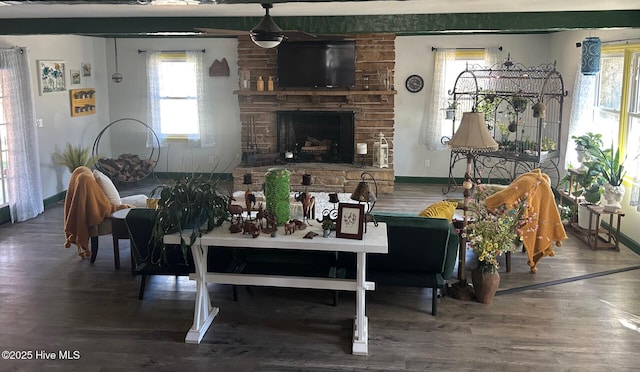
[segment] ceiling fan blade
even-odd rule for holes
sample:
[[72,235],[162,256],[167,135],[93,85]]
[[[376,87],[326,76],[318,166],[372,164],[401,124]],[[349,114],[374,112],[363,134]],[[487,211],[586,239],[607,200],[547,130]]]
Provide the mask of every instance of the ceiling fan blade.
[[237,30],[224,29],[204,28],[197,28],[194,30],[196,30],[205,34],[208,36],[236,36],[247,35],[248,33],[247,31]]
[[287,40],[292,41],[299,41],[322,40],[344,40],[346,36],[337,34],[336,35],[322,34],[312,34],[307,32],[296,30],[283,30],[282,32]]

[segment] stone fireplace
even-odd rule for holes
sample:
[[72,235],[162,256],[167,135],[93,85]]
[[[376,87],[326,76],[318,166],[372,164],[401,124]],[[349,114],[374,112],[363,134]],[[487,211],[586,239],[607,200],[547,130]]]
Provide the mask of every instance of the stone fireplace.
[[[273,91],[258,91],[256,83],[260,76],[263,80],[277,75],[277,48],[265,49],[256,46],[247,35],[238,37],[238,60],[239,76],[250,76],[249,89],[241,89],[234,92],[238,97],[240,113],[243,162],[232,171],[235,190],[244,190],[243,175],[250,172],[253,176],[254,189],[264,181],[264,175],[269,168],[281,166],[290,169],[292,190],[301,184],[302,175],[308,173],[312,175],[313,181],[310,191],[352,192],[360,180],[360,175],[365,170],[374,174],[381,193],[393,192],[394,178],[393,164],[394,102],[393,71],[395,63],[395,34],[352,34],[345,37],[356,41],[356,86],[350,89],[316,88],[287,89],[276,86]],[[389,141],[389,168],[372,168],[372,150],[365,157],[366,169],[355,166],[354,150],[357,143],[367,143],[369,149],[373,150],[373,141],[381,131]],[[294,153],[294,159],[287,162],[284,155],[288,152]],[[326,152],[321,146],[327,146]]]
[[277,152],[279,156],[288,155],[283,158],[299,162],[344,163],[352,163],[354,156],[354,111],[277,111]]

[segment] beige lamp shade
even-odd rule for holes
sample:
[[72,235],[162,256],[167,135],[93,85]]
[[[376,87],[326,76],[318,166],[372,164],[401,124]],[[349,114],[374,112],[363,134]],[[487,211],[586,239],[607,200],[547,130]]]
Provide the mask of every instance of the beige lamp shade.
[[460,125],[458,129],[453,136],[453,138],[448,142],[448,146],[453,149],[459,149],[471,151],[490,151],[498,149],[498,145],[489,132],[484,119],[484,114],[479,112],[464,112]]

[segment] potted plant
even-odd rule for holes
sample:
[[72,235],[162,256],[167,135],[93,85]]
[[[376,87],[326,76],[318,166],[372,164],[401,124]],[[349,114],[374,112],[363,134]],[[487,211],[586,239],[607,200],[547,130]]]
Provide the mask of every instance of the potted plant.
[[[153,228],[151,236],[162,247],[162,253],[159,257],[160,263],[166,263],[166,249],[161,242],[165,234],[180,233],[182,254],[186,263],[188,250],[195,242],[197,238],[219,226],[229,218],[228,203],[228,196],[219,188],[218,180],[201,176],[192,175],[176,178],[171,184],[158,186],[152,190],[151,197],[158,196],[157,209],[157,218]],[[186,229],[191,229],[187,243],[182,235]]]
[[572,136],[572,138],[576,144],[576,150],[578,157],[578,161],[582,164],[578,169],[586,170],[585,162],[589,160],[590,156],[589,150],[601,147],[603,148],[602,135],[598,133],[589,132],[579,136]]
[[602,187],[604,180],[594,168],[588,167],[575,175],[574,178],[576,189],[573,195],[581,200],[578,204],[577,218],[578,226],[584,229],[588,229],[589,213],[586,206],[589,204],[599,204],[602,197]]
[[539,101],[532,106],[533,113],[533,117],[536,118],[544,119],[546,115],[546,106],[543,102]]
[[611,211],[621,208],[621,201],[625,193],[625,189],[622,185],[623,179],[626,173],[624,169],[624,159],[622,159],[619,149],[614,149],[613,142],[611,148],[603,150],[599,147],[591,148],[587,151],[591,157],[591,161],[587,162],[587,166],[597,174],[606,182],[602,182],[604,189],[604,197],[606,201],[605,208]]
[[53,160],[55,164],[67,167],[67,168],[71,174],[78,166],[86,166],[90,168],[95,164],[96,158],[90,155],[90,147],[75,146],[69,143],[67,143],[63,151],[53,153]]
[[457,102],[453,100],[449,100],[448,102],[448,106],[442,110],[445,110],[445,119],[447,120],[451,120],[454,118],[456,109],[458,105],[458,103]]
[[330,234],[331,230],[334,230],[335,228],[335,222],[328,218],[324,220],[323,219],[322,225],[323,233],[323,237],[328,237]]
[[513,97],[512,96],[511,103],[515,112],[520,113],[524,112],[526,109],[528,101],[528,99],[522,96],[517,95]]

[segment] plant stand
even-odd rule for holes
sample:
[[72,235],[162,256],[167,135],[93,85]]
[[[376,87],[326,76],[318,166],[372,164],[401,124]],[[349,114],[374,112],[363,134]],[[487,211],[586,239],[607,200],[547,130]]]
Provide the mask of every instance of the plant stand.
[[[588,244],[592,250],[601,249],[614,249],[615,251],[619,251],[619,243],[621,219],[626,215],[620,211],[605,211],[603,206],[588,205],[587,207],[589,211],[589,228],[586,237]],[[605,216],[609,216],[608,228],[600,228],[600,222],[601,216]],[[613,221],[615,216],[617,216],[617,223],[614,230]],[[595,218],[595,224],[592,225],[593,218]]]

